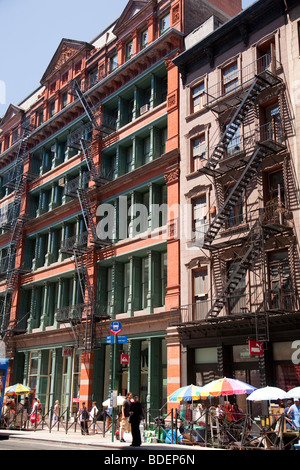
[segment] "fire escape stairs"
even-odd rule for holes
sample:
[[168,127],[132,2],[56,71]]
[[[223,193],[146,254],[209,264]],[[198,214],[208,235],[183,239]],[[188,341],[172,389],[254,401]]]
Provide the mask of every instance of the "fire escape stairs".
[[257,143],[252,155],[248,161],[232,190],[226,199],[223,205],[216,216],[213,220],[204,236],[204,243],[203,248],[210,249],[212,248],[212,243],[220,230],[227,220],[230,213],[231,208],[236,205],[242,194],[248,184],[256,174],[259,167],[263,159],[268,155],[273,153],[274,151],[272,147],[267,147],[267,144]]
[[4,338],[9,330],[9,321],[11,305],[11,295],[15,289],[17,284],[19,275],[21,268],[15,269],[15,260],[17,248],[22,232],[23,223],[27,220],[26,216],[20,216],[20,210],[21,200],[27,179],[29,175],[23,173],[23,160],[27,151],[28,139],[31,132],[31,126],[22,126],[21,131],[21,136],[13,171],[13,176],[11,180],[7,185],[14,190],[14,197],[10,215],[10,222],[4,227],[10,231],[10,238],[7,256],[8,260],[7,264],[6,283],[6,289],[0,312],[0,335],[4,335]]
[[233,116],[225,131],[222,135],[219,141],[211,155],[208,159],[205,166],[197,171],[204,173],[214,175],[218,164],[223,157],[229,145],[237,131],[245,119],[248,113],[255,103],[258,97],[265,88],[273,86],[281,80],[265,70],[264,72],[256,76],[254,80]]
[[222,290],[218,295],[217,299],[212,306],[206,315],[206,319],[215,319],[219,314],[228,301],[228,296],[232,295],[238,285],[245,275],[248,269],[251,267],[254,260],[258,258],[262,249],[262,240],[264,244],[274,233],[278,233],[275,227],[262,227],[258,221],[250,231],[246,242],[245,243],[245,251],[242,255],[241,258],[236,267],[225,284]]

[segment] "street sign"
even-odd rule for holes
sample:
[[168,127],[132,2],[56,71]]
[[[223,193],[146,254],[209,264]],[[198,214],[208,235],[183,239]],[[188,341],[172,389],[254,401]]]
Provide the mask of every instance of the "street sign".
[[114,407],[113,408],[117,406],[117,390],[111,390],[110,395],[110,407]]
[[120,361],[121,365],[128,365],[129,363],[129,354],[121,354],[121,358],[120,358],[121,360]]
[[256,341],[250,340],[248,341],[249,349],[249,354],[251,355],[262,356],[264,353],[263,342],[261,341]]
[[111,321],[110,327],[110,331],[115,335],[117,335],[122,329],[122,324],[118,321],[113,321],[112,323]]
[[122,344],[126,344],[127,342],[127,336],[125,335],[118,335],[117,338],[117,343]]
[[109,344],[113,344],[114,342],[114,336],[112,335],[107,335],[106,338],[106,343]]

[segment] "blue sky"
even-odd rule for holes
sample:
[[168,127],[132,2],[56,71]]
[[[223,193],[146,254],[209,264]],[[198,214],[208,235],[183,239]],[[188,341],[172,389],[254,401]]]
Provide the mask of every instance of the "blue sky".
[[[46,2],[39,0],[0,0],[0,117],[4,115],[9,104],[18,104],[40,85],[40,80],[59,44],[62,37],[90,42],[121,14],[126,5],[128,0],[110,0],[106,1],[96,0],[53,0]],[[242,0],[243,9],[255,2],[252,0]]]

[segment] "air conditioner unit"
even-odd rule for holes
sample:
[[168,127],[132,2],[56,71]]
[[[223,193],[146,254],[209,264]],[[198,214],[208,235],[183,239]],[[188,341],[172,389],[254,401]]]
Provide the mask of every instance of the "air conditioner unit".
[[149,111],[149,104],[147,104],[143,105],[140,109],[140,115],[141,115]]

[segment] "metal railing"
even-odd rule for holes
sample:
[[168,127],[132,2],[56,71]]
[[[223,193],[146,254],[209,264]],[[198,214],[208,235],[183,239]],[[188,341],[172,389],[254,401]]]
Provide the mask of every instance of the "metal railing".
[[241,87],[245,85],[255,78],[256,75],[265,72],[267,72],[275,74],[280,64],[276,59],[267,54],[257,59],[244,67],[235,69],[230,76],[231,87],[226,88],[226,81],[224,78],[215,84],[211,86],[204,92],[203,103],[204,106],[208,106],[218,99],[237,91]]
[[[227,296],[225,305],[220,312],[220,316],[238,316],[253,315],[264,306],[264,297],[266,300],[266,310],[279,313],[286,312],[294,312],[298,310],[299,306],[298,298],[295,292],[290,291],[286,291],[283,289],[276,290],[268,289],[263,296],[263,291],[259,297],[257,293],[251,295],[245,291],[242,293]],[[217,296],[203,299],[193,303],[181,306],[180,311],[180,324],[186,324],[205,320],[210,309],[218,298]]]
[[[159,409],[148,409],[142,421],[142,439],[146,444],[156,442],[166,444],[166,451],[169,443],[191,446],[201,446],[234,450],[248,450],[252,449],[267,450],[279,450],[294,449],[293,445],[298,442],[300,435],[300,429],[296,428],[291,419],[283,411],[276,415],[254,416],[248,411],[244,413],[240,409],[237,414],[232,411],[226,411],[222,405],[216,407],[206,403],[205,405],[194,405],[191,409],[189,403],[179,408],[173,408],[168,411],[163,407]],[[54,414],[54,409],[50,408],[45,414],[40,412],[28,413],[23,409],[16,411],[11,409],[7,414],[4,407],[1,417],[0,429],[13,429],[52,432],[76,433],[78,431],[84,434],[97,433],[103,437],[112,430],[112,422],[108,420],[104,410],[94,419],[88,418],[82,423],[77,411],[72,413],[68,407],[59,414]],[[120,415],[116,414],[116,420],[114,424],[115,438],[120,438]]]

